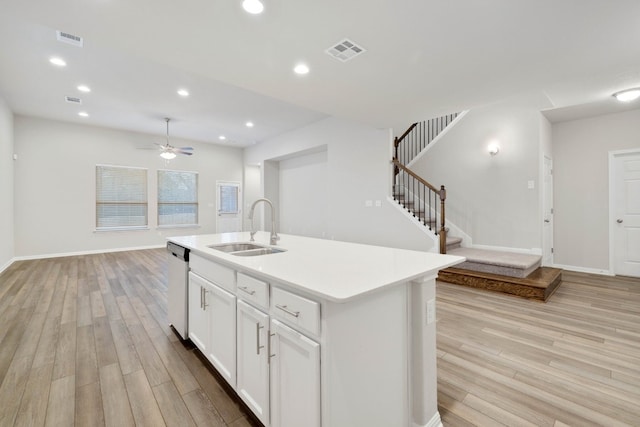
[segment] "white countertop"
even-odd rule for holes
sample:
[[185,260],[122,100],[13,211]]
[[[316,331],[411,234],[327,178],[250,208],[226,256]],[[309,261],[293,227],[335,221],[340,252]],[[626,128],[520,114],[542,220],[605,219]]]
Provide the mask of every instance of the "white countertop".
[[[171,237],[167,240],[189,249],[202,256],[246,273],[252,273],[293,287],[330,301],[343,302],[371,292],[431,274],[464,261],[464,257],[398,249],[281,234],[277,246],[287,252],[250,257],[237,256],[213,249],[207,246],[221,243],[240,242],[249,242],[250,236],[248,232]],[[269,246],[269,232],[257,232],[254,243]]]

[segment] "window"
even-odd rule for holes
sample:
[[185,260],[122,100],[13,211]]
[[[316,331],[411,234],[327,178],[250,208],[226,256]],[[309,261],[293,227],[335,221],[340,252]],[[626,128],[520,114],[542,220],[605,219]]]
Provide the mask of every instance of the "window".
[[239,213],[238,201],[239,199],[239,183],[218,183],[219,199],[219,213],[224,214],[235,214]]
[[96,226],[97,230],[146,228],[148,224],[147,181],[147,169],[114,166],[96,165]]
[[163,170],[158,170],[158,226],[189,225],[194,225],[198,224],[198,174],[194,172]]

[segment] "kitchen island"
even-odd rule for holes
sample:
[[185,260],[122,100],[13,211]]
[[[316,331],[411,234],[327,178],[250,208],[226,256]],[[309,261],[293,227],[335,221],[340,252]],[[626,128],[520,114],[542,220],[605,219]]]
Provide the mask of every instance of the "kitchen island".
[[[435,332],[435,279],[439,270],[464,261],[461,257],[286,235],[282,235],[276,247],[284,252],[245,257],[249,252],[228,253],[214,248],[218,245],[250,241],[250,234],[246,232],[172,237],[170,241],[191,250],[188,292],[189,337],[265,426],[307,426],[330,427],[355,426],[441,426],[437,405],[437,386]],[[269,233],[258,232],[255,240],[260,246],[269,247]]]

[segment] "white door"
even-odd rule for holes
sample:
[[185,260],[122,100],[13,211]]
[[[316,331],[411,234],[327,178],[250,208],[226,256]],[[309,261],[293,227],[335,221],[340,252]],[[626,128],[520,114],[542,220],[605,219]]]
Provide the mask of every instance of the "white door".
[[264,425],[269,425],[269,363],[268,359],[269,319],[268,315],[239,300],[237,304],[237,392],[241,398]]
[[543,256],[542,265],[546,266],[550,266],[554,264],[553,251],[553,177],[552,162],[551,158],[544,156],[543,197]]
[[189,337],[196,346],[206,355],[208,350],[209,338],[209,315],[206,309],[206,298],[207,289],[206,280],[193,273],[189,273],[189,279],[188,304],[189,308],[188,312],[189,332]]
[[613,182],[612,189],[613,193],[612,208],[612,219],[613,236],[614,274],[619,275],[640,277],[640,152],[634,152],[614,155],[613,166]]
[[217,181],[216,185],[217,199],[217,233],[235,232],[242,231],[241,202],[241,186],[239,182]]
[[320,427],[320,348],[319,344],[279,322],[278,320],[271,319],[271,361],[270,365],[271,387],[271,427]]
[[209,352],[205,353],[209,359],[226,381],[235,388],[236,374],[236,297],[232,294],[212,284],[207,295],[207,301],[209,314],[210,330],[210,341]]

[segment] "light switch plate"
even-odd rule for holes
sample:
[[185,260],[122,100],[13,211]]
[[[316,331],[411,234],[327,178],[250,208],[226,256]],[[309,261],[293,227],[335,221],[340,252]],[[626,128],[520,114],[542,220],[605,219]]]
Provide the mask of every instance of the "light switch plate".
[[366,200],[365,203],[365,207],[372,207],[373,205],[373,204],[372,200]]
[[528,189],[534,189],[535,187],[535,181],[531,180],[529,180],[528,183]]

